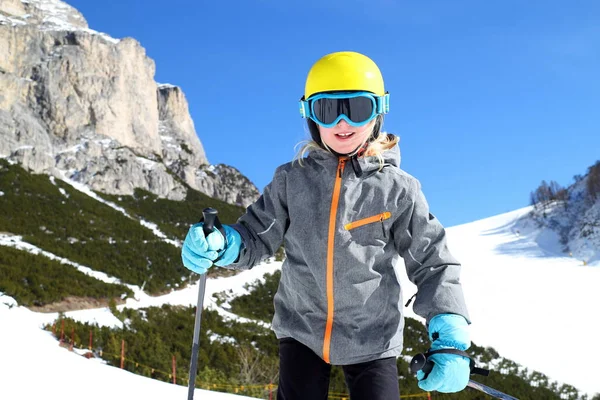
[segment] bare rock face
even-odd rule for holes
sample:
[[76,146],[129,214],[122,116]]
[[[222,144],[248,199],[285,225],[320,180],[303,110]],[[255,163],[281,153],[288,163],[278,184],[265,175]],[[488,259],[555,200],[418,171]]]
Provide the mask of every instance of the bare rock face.
[[59,0],[1,0],[0,6],[0,156],[12,158],[36,173],[63,174],[104,193],[131,195],[135,188],[142,188],[163,197],[174,199],[184,199],[188,188],[182,182],[213,197],[244,206],[258,198],[258,189],[235,169],[227,173],[238,176],[233,181],[243,186],[223,186],[219,177],[205,172],[211,169],[189,113],[187,100],[180,88],[170,85],[159,85],[154,81],[155,65],[138,42],[131,38],[119,40],[89,29],[85,18],[74,8]]
[[23,2],[20,0],[3,0],[2,4],[0,5],[0,9],[4,15],[22,17],[27,14]]
[[[197,181],[202,185],[202,191],[206,193],[214,193],[214,197],[221,199],[232,204],[239,204],[246,206],[250,204],[247,199],[252,198],[256,199],[259,194],[255,187],[248,178],[239,172],[236,168],[222,164],[205,168],[198,173]],[[238,188],[234,191],[230,190],[232,188]]]
[[[170,85],[160,85],[157,93],[159,116],[159,132],[162,143],[162,155],[164,163],[190,186],[196,188],[202,188],[202,183],[197,181],[197,177],[202,169],[197,166],[208,164],[203,147],[197,139],[193,122],[189,114],[187,101],[180,88]],[[212,193],[203,190],[206,193]]]

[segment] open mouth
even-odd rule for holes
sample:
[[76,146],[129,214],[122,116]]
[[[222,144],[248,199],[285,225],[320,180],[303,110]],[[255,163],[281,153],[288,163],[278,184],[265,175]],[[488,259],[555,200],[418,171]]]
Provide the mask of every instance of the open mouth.
[[354,136],[355,133],[353,132],[344,132],[342,133],[337,133],[335,134],[336,138],[343,140],[348,139]]

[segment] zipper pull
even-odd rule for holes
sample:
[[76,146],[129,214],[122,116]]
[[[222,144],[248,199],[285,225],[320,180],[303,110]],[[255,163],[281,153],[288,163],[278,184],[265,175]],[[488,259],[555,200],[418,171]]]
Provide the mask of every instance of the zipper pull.
[[385,219],[383,213],[380,218],[380,220],[382,228],[384,238],[388,239],[387,238],[387,233],[385,227],[384,221]]
[[346,160],[344,159],[340,159],[338,165],[338,175],[341,179],[342,175],[342,173],[344,168],[344,164]]

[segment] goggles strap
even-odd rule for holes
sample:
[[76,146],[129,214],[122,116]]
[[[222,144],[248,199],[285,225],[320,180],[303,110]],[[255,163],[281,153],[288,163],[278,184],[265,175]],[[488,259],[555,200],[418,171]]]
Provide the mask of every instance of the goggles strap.
[[377,114],[385,114],[389,112],[389,93],[384,94],[386,95],[376,97],[377,99]]
[[310,110],[308,101],[306,101],[302,98],[299,102],[299,109],[300,113],[303,118],[309,118],[310,116]]

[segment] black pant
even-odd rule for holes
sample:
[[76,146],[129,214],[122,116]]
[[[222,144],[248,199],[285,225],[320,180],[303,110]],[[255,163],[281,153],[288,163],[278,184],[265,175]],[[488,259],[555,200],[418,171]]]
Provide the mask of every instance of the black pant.
[[[324,361],[306,346],[291,338],[280,339],[279,349],[280,367],[277,400],[327,400],[328,394],[331,366]],[[396,357],[392,357],[356,364],[342,366],[351,400],[389,400],[400,399]]]

